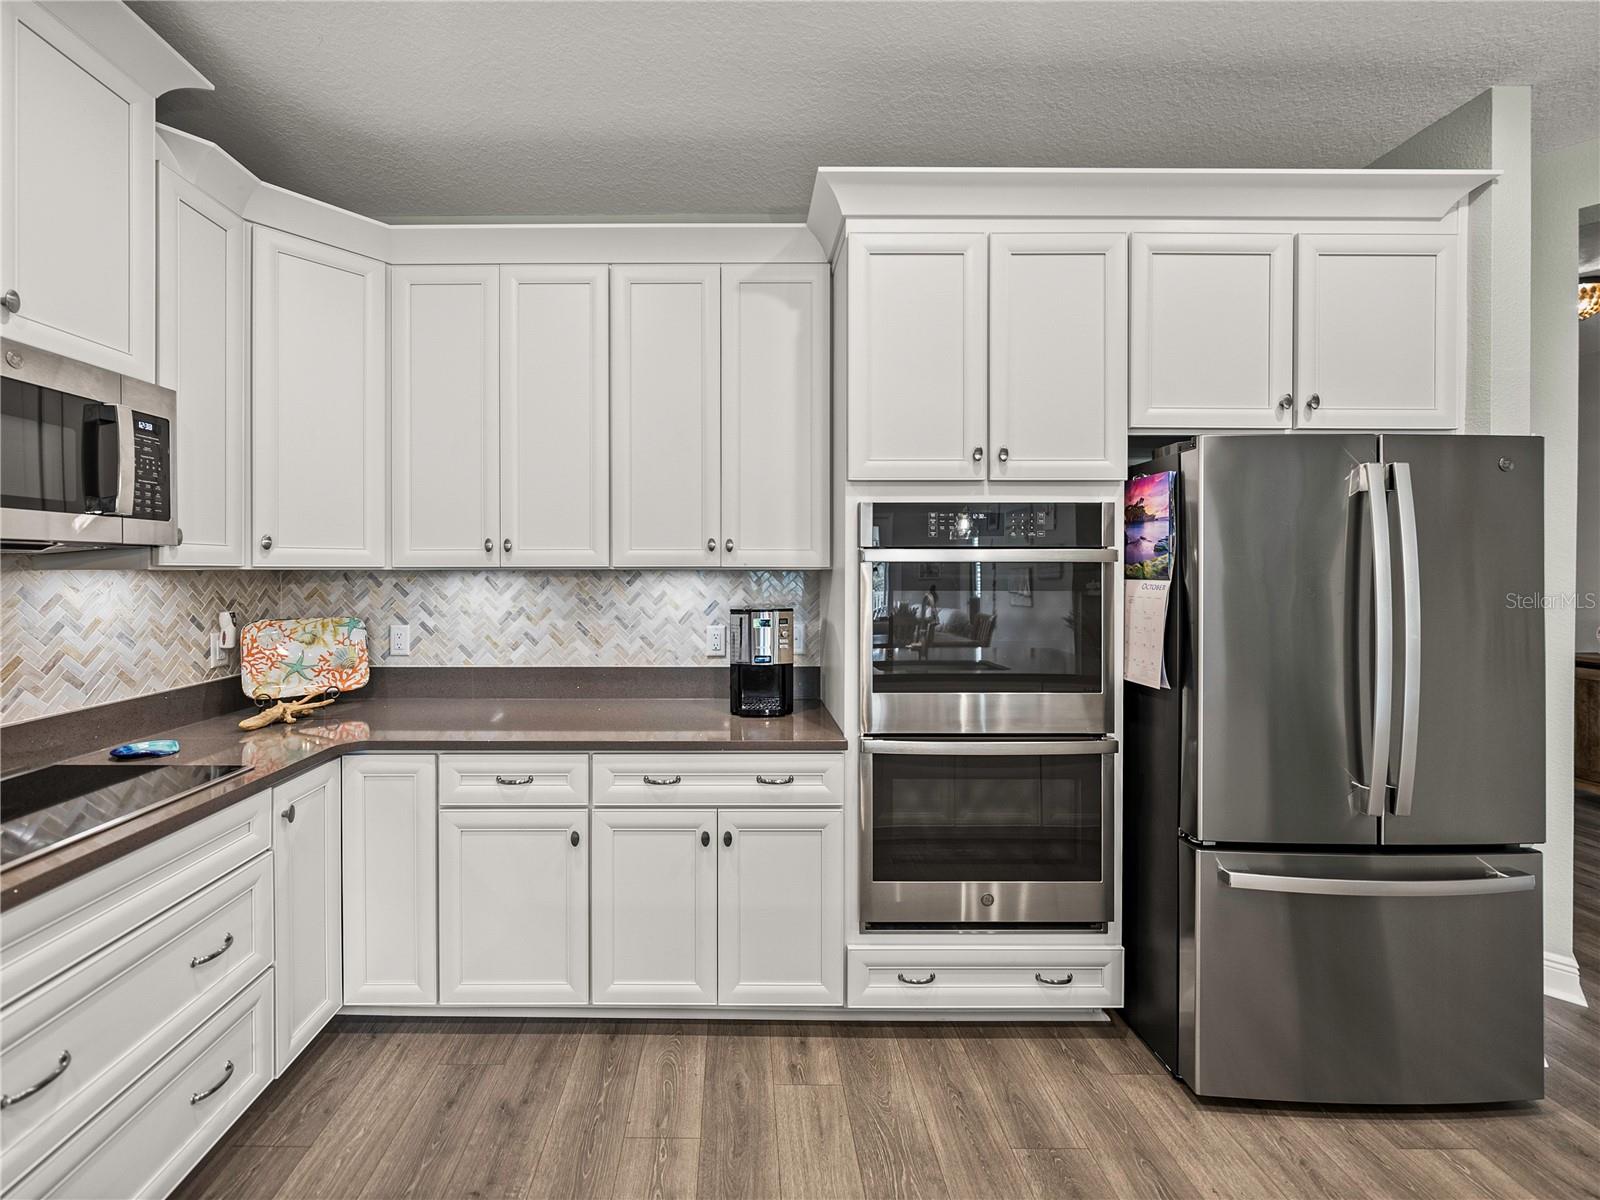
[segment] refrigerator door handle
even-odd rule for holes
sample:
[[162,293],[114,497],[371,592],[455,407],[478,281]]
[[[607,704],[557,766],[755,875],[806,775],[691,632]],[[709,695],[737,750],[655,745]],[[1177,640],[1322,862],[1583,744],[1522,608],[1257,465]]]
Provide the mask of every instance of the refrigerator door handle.
[[1415,782],[1421,682],[1421,626],[1420,577],[1415,499],[1409,462],[1397,462],[1389,465],[1389,473],[1396,499],[1404,630],[1403,653],[1403,689],[1401,702],[1398,777],[1392,809],[1395,816],[1407,816],[1411,813]]
[[1367,816],[1380,816],[1384,813],[1391,734],[1393,675],[1393,586],[1385,466],[1379,462],[1362,462],[1350,476],[1349,494],[1367,493],[1373,572],[1373,682],[1370,767],[1368,782],[1353,784],[1358,811]]
[[1522,871],[1501,871],[1484,864],[1484,874],[1453,878],[1382,879],[1317,877],[1229,869],[1219,861],[1217,871],[1219,882],[1222,886],[1238,890],[1332,896],[1381,897],[1453,897],[1521,892],[1534,889],[1536,876]]

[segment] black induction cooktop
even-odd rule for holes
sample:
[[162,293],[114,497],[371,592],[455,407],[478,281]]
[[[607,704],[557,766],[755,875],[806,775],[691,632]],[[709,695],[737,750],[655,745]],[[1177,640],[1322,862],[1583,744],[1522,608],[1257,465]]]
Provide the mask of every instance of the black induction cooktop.
[[116,825],[153,808],[250,769],[244,765],[94,764],[53,766],[0,778],[0,865],[11,865]]

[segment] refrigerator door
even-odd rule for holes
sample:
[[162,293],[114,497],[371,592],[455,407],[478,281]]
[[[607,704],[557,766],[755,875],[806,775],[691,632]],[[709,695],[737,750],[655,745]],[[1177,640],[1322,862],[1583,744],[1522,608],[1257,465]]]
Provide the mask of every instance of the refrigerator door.
[[1372,727],[1370,649],[1373,574],[1369,494],[1351,494],[1351,473],[1378,459],[1376,436],[1319,434],[1305,437],[1226,435],[1202,437],[1182,455],[1184,520],[1178,549],[1187,578],[1183,594],[1195,648],[1194,679],[1184,678],[1186,737],[1198,742],[1185,750],[1195,765],[1186,775],[1181,819],[1184,832],[1206,842],[1373,845],[1377,839],[1377,818],[1362,813]]
[[1290,854],[1207,851],[1184,844],[1179,1072],[1200,1095],[1283,1101],[1371,1104],[1455,1104],[1537,1099],[1542,1095],[1542,967],[1540,855],[1531,851],[1487,855],[1342,853]]
[[[1536,843],[1544,841],[1545,781],[1544,610],[1536,605],[1543,589],[1543,443],[1535,437],[1384,435],[1381,442],[1391,481],[1396,589],[1396,733],[1392,745],[1387,815],[1382,820],[1382,842],[1398,845],[1482,845]],[[1415,512],[1415,570],[1403,560],[1410,513]],[[1405,644],[1415,631],[1414,670],[1408,674]],[[1407,594],[1418,629],[1406,629]]]

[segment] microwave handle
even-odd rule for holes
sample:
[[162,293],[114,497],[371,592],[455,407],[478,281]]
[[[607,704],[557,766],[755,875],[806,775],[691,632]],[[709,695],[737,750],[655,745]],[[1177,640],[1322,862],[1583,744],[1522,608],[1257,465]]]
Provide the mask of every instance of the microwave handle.
[[979,740],[962,738],[892,739],[864,737],[861,742],[862,752],[903,755],[1010,756],[1044,756],[1099,755],[1115,753],[1119,745],[1114,739],[1104,738],[1033,740]]
[[[133,410],[127,406],[118,404],[97,404],[85,409],[83,437],[84,477],[86,482],[93,480],[94,495],[101,505],[91,511],[103,514],[132,516],[135,488],[135,440],[133,434]],[[111,435],[109,453],[105,437],[108,428]]]

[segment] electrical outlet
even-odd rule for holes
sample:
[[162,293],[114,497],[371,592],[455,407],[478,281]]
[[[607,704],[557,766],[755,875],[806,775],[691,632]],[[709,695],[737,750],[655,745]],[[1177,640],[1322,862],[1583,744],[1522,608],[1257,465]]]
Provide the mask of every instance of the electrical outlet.
[[208,655],[207,660],[209,667],[219,667],[225,665],[227,660],[227,656],[222,634],[220,630],[212,630],[209,635]]
[[411,632],[409,624],[390,624],[390,634],[389,657],[405,657],[411,655]]
[[796,620],[793,624],[792,633],[792,652],[797,656],[805,653],[806,647],[806,626],[804,622]]
[[727,654],[726,641],[726,625],[714,623],[706,626],[706,641],[705,652],[707,657],[723,657]]

